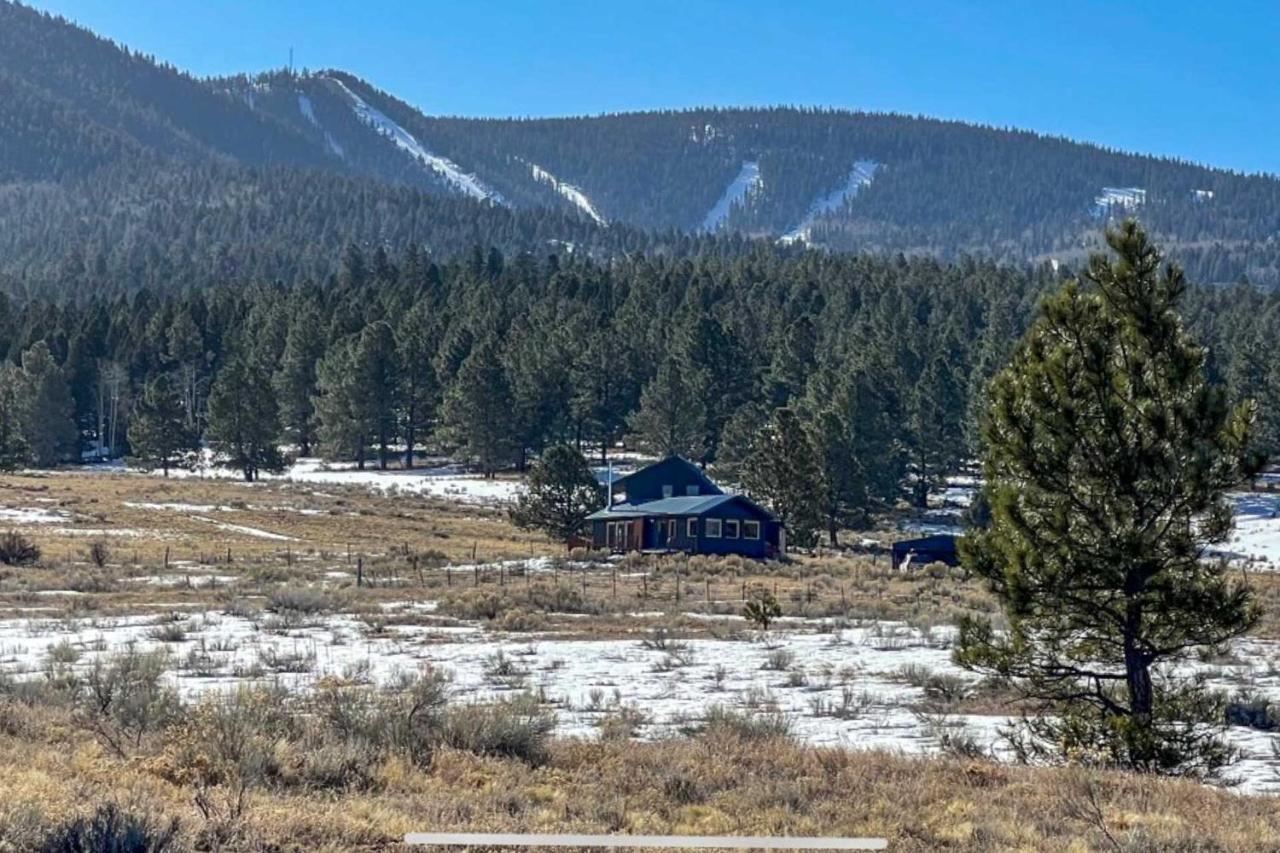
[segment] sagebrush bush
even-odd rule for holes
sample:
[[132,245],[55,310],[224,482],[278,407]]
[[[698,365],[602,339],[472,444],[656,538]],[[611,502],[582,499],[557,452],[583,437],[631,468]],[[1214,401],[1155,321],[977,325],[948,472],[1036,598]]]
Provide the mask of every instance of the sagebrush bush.
[[492,703],[450,708],[443,721],[442,739],[445,745],[482,755],[517,758],[533,765],[544,764],[548,758],[548,741],[556,722],[554,714],[541,705],[532,694],[522,695]]
[[323,590],[305,586],[285,586],[273,590],[269,596],[267,609],[274,613],[292,613],[311,615],[328,612],[337,608],[337,603],[333,596]]
[[125,758],[130,751],[139,748],[145,736],[174,722],[182,710],[177,692],[164,682],[164,674],[170,662],[166,652],[142,652],[131,646],[109,659],[99,658],[94,661],[85,676],[77,703],[81,720],[117,755]]
[[99,807],[92,816],[72,818],[52,831],[39,847],[41,853],[169,853],[178,849],[179,821],[175,818],[166,824],[153,823],[150,818],[122,811],[112,802]]
[[745,740],[765,740],[777,738],[788,738],[791,734],[791,721],[783,712],[775,710],[764,710],[748,714],[727,708],[721,705],[714,705],[707,709],[705,718],[700,725],[694,727],[693,733],[708,736],[722,736],[726,735]]
[[23,534],[13,530],[0,534],[0,563],[12,566],[21,566],[33,564],[40,560],[41,553],[40,548],[31,540]]

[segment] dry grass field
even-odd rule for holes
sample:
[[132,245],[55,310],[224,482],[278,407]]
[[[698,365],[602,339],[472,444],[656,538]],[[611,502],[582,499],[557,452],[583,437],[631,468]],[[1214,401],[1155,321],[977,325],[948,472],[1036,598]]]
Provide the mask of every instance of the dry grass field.
[[[331,640],[376,656],[388,637],[429,650],[449,641],[449,631],[483,631],[555,653],[556,644],[625,642],[631,649],[657,636],[715,645],[731,654],[784,656],[743,640],[742,598],[757,587],[773,590],[796,631],[810,631],[820,618],[852,624],[904,623],[918,636],[951,625],[961,613],[994,609],[981,585],[939,565],[907,575],[891,571],[883,555],[822,553],[775,565],[730,559],[634,556],[612,562],[574,553],[510,525],[500,508],[351,487],[76,473],[0,476],[0,530],[18,529],[43,550],[35,565],[0,566],[0,626],[42,625],[38,660],[23,678],[0,683],[0,850],[36,849],[62,837],[90,837],[97,821],[172,840],[166,849],[301,850],[393,849],[410,830],[884,835],[894,850],[1266,850],[1280,846],[1280,811],[1274,798],[1080,768],[1031,768],[1003,765],[959,747],[931,756],[810,746],[763,709],[707,709],[681,733],[633,740],[643,708],[603,701],[590,739],[555,734],[546,707],[511,689],[463,699],[435,694],[429,665],[412,679],[381,684],[359,672],[316,674],[308,689],[288,691],[269,679],[226,680],[225,689],[181,697],[160,677],[166,665],[149,652],[96,648],[83,630],[66,641],[47,625],[111,626],[138,619],[142,637],[187,650],[179,666],[189,678],[203,656],[238,652],[190,642],[209,613],[235,614],[256,635],[288,643],[340,615],[355,636]],[[1250,575],[1266,613],[1259,636],[1280,638],[1280,587],[1271,573]],[[950,712],[1010,714],[1008,698],[989,691],[955,697]],[[490,681],[508,678],[500,655],[482,665]],[[19,662],[23,655],[0,636],[0,664]],[[928,692],[928,672],[902,674]],[[301,672],[278,660],[276,673]]]

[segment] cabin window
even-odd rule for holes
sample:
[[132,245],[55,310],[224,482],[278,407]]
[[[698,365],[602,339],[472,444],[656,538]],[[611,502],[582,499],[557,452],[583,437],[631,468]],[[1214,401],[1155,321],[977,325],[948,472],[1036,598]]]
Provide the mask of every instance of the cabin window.
[[757,540],[760,538],[761,530],[759,521],[747,520],[743,522],[743,538]]
[[663,485],[662,489],[662,493],[664,498],[669,498],[673,496],[674,492],[674,487],[671,485]]
[[739,521],[732,519],[724,521],[724,538],[736,539],[739,538]]
[[676,519],[670,519],[667,523],[667,538],[669,542],[674,541],[677,537],[677,523]]
[[686,536],[690,539],[696,539],[697,535],[697,522],[696,518],[688,518],[686,521]]
[[717,519],[707,519],[705,523],[705,534],[707,538],[720,538],[722,525],[721,520]]
[[696,484],[686,486],[685,492],[687,496],[697,496],[699,493],[699,486]]

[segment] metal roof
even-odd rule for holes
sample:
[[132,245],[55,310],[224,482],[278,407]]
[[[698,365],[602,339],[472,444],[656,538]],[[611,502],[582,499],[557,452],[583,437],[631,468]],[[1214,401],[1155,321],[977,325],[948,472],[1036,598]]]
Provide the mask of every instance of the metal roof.
[[680,496],[658,499],[635,504],[624,502],[600,510],[588,516],[588,520],[595,520],[624,517],[642,517],[656,515],[679,516],[699,515],[725,503],[740,500],[768,515],[764,510],[742,495],[716,494],[718,495]]

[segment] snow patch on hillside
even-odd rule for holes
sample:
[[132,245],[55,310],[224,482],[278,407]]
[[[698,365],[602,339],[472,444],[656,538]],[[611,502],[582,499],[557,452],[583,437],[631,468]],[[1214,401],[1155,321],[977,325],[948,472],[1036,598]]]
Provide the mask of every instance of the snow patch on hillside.
[[721,228],[727,220],[733,205],[746,199],[748,195],[760,192],[763,187],[758,161],[744,161],[738,174],[728,186],[720,198],[706,216],[701,227],[702,231],[713,232]]
[[574,185],[561,181],[538,165],[530,163],[531,174],[536,181],[547,184],[558,193],[600,225],[607,226],[607,222],[599,213],[590,200],[581,189]]
[[783,243],[809,242],[813,223],[819,218],[837,210],[849,199],[856,197],[862,188],[870,184],[880,164],[870,160],[861,160],[855,162],[844,184],[835,190],[817,199],[811,206],[801,223],[781,237]]
[[1095,199],[1095,210],[1098,215],[1106,215],[1113,210],[1124,212],[1133,210],[1146,203],[1146,190],[1138,187],[1103,187],[1100,194]]
[[486,200],[506,204],[501,194],[485,185],[477,176],[464,172],[457,164],[445,157],[432,153],[411,133],[379,110],[366,102],[341,81],[332,77],[325,78],[337,86],[351,99],[354,111],[359,119],[380,134],[389,138],[402,150],[445,181],[456,190],[477,200]]
[[319,127],[319,123],[314,113],[312,102],[306,94],[299,92],[297,96],[298,100],[299,109],[302,115],[314,126]]
[[315,115],[312,100],[304,93],[298,92],[298,103],[301,114],[314,126],[322,131],[327,146],[330,152],[341,159],[345,159],[345,151],[338,143],[331,133],[323,129]]

